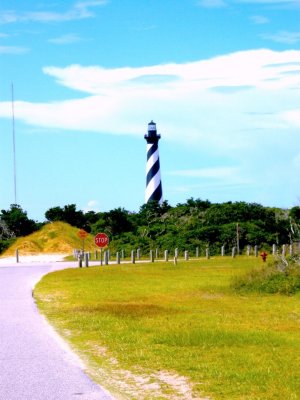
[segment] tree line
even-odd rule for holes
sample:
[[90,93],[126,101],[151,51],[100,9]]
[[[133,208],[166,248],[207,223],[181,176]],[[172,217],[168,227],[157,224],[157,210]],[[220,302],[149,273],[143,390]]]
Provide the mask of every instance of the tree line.
[[106,212],[99,212],[78,210],[75,204],[53,207],[45,211],[45,222],[37,222],[29,218],[27,214],[20,205],[12,204],[9,210],[1,210],[0,217],[0,252],[9,246],[16,237],[25,236],[40,229],[44,224],[56,221],[64,221],[73,226],[83,229],[92,234],[104,231],[110,238],[110,246],[112,250],[124,249],[129,251],[135,248],[139,248],[143,251],[156,248],[169,250],[176,249],[193,251],[197,247],[202,250],[209,247],[212,254],[215,250],[219,255],[220,247],[224,246],[229,250],[239,242],[239,248],[243,249],[248,245],[269,248],[274,244],[287,244],[300,239],[300,207],[296,206],[288,210],[277,208],[266,207],[256,203],[238,202],[212,203],[210,201],[190,198],[186,202],[172,206],[165,200],[161,205],[157,202],[152,202],[142,205],[138,212],[131,212],[120,207]]

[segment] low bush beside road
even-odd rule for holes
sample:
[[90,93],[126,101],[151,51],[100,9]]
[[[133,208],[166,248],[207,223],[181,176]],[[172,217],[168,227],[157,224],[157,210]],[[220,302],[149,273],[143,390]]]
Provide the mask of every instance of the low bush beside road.
[[264,293],[276,293],[288,295],[292,295],[299,291],[300,291],[300,260],[299,255],[285,257],[277,255],[276,257],[272,258],[270,262],[263,265],[263,267],[250,270],[247,274],[237,277],[234,281],[232,286],[238,291]]

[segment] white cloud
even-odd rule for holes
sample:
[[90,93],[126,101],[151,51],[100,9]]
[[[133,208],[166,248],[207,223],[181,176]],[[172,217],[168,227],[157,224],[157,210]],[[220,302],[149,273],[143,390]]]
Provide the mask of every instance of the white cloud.
[[235,2],[242,3],[246,3],[251,4],[249,3],[256,4],[280,4],[295,5],[299,5],[299,0],[235,0]]
[[250,17],[250,19],[253,23],[258,25],[267,24],[270,22],[268,18],[264,16],[260,15],[254,15]]
[[184,192],[187,193],[195,191],[198,191],[210,193],[209,197],[211,197],[211,192],[217,193],[215,191],[223,192],[235,190],[244,190],[242,189],[253,185],[253,177],[247,173],[247,168],[243,167],[242,162],[239,167],[223,166],[195,169],[166,171],[163,175],[170,177],[175,177],[179,180],[180,184],[176,183],[168,187],[168,191],[176,193]]
[[0,54],[13,54],[17,55],[27,53],[29,52],[29,50],[28,48],[13,46],[0,46]]
[[[76,64],[65,68],[51,67],[44,68],[44,72],[65,87],[84,93],[86,97],[50,103],[15,102],[15,117],[30,125],[57,129],[91,131],[108,134],[139,136],[146,122],[152,119],[156,120],[163,135],[166,140],[204,149],[217,153],[227,151],[236,155],[238,151],[255,149],[258,142],[265,143],[276,133],[285,135],[298,124],[299,91],[300,85],[300,50],[279,52],[262,49],[258,50],[238,52],[205,60],[182,64],[155,65],[151,67],[106,69],[98,66],[84,67]],[[0,103],[0,116],[10,118],[10,103]]]
[[126,96],[130,93],[135,93],[139,94],[147,89],[154,93],[158,90],[168,96],[172,96],[174,91],[189,95],[202,90],[209,90],[217,88],[252,88],[271,90],[292,86],[295,82],[299,82],[299,75],[295,76],[292,83],[288,74],[295,70],[294,64],[299,68],[300,58],[300,51],[291,51],[279,52],[262,49],[261,50],[243,51],[199,61],[182,64],[169,64],[135,68],[131,67],[108,69],[96,66],[84,67],[75,64],[65,68],[45,67],[44,72],[53,77],[61,84],[72,89],[91,94],[108,94],[122,89]]
[[0,12],[0,24],[4,24],[26,22],[38,22],[42,23],[55,22],[61,22],[84,19],[93,17],[94,13],[89,8],[105,5],[107,2],[107,0],[95,0],[93,1],[80,1],[74,4],[73,7],[65,12],[38,11],[31,11],[20,13],[16,13],[15,11],[11,10]]
[[71,33],[71,34],[62,35],[62,36],[54,38],[48,40],[48,42],[59,45],[63,45],[75,43],[79,41],[81,41],[81,39],[78,35],[74,34]]
[[299,6],[299,0],[198,0],[198,5],[208,8],[215,8],[222,7],[230,5],[239,4],[258,4],[267,5],[288,6]]
[[261,35],[262,38],[276,42],[291,45],[295,44],[299,42],[300,42],[300,32],[295,32],[281,31],[277,32],[279,33],[271,34],[265,34]]
[[296,155],[292,161],[293,165],[297,168],[298,168],[298,169],[300,173],[300,153]]
[[[287,111],[287,112],[282,113],[282,118],[287,121],[292,125],[299,128],[300,126],[300,107],[299,109]],[[300,88],[299,89],[300,91]]]
[[199,0],[198,3],[201,6],[207,8],[218,8],[226,6],[226,2],[223,0]]
[[177,176],[192,177],[192,178],[196,177],[200,178],[219,179],[223,180],[224,178],[228,178],[232,179],[232,177],[238,173],[238,168],[234,167],[217,167],[215,168],[206,168],[187,170],[176,170],[168,172],[166,173],[169,175]]
[[83,209],[85,213],[90,211],[99,212],[99,205],[98,201],[94,200],[89,200],[87,204]]

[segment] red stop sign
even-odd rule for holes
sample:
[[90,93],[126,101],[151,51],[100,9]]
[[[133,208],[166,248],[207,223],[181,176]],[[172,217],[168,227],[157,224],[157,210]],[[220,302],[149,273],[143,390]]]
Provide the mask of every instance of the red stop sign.
[[96,245],[96,246],[100,247],[104,247],[108,246],[109,242],[109,237],[104,233],[99,233],[94,237],[94,241]]

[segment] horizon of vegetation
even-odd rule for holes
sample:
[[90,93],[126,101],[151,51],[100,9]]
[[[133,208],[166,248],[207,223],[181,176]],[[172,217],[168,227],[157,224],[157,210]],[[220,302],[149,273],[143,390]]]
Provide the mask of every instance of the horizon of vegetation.
[[37,222],[29,218],[20,205],[12,204],[9,210],[0,210],[0,253],[10,246],[17,237],[26,236],[36,231],[49,222],[62,221],[93,234],[104,231],[110,238],[110,248],[118,250],[121,246],[127,250],[134,248],[139,248],[143,251],[155,248],[194,250],[196,246],[202,250],[209,247],[212,252],[219,252],[220,246],[225,246],[227,251],[237,244],[237,237],[240,250],[248,245],[253,246],[257,245],[267,249],[274,245],[290,244],[300,239],[300,205],[287,210],[276,207],[266,207],[257,203],[237,202],[212,203],[208,200],[190,198],[184,203],[179,203],[175,206],[170,206],[167,200],[160,204],[155,201],[141,205],[139,212],[131,212],[120,207],[111,210],[107,212],[101,212],[77,210],[76,204],[52,207],[45,212],[46,222]]

